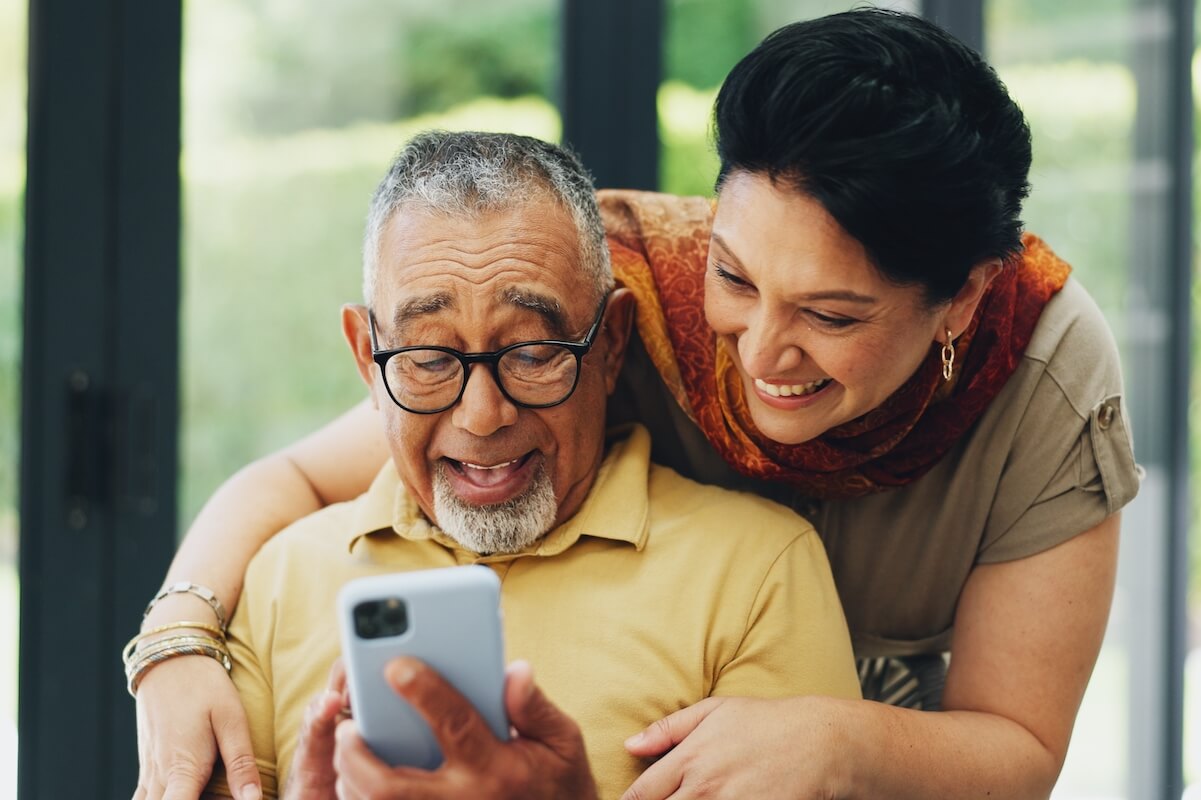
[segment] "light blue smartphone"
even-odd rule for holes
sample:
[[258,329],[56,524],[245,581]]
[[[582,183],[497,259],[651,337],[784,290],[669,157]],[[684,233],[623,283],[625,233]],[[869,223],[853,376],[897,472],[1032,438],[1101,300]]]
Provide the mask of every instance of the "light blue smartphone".
[[418,712],[392,689],[383,676],[386,663],[400,655],[414,656],[432,666],[475,706],[498,740],[509,739],[509,724],[504,708],[504,659],[498,578],[490,568],[474,565],[382,575],[353,580],[341,588],[337,602],[351,707],[363,739],[378,757],[390,764],[436,769],[444,758],[433,732]]

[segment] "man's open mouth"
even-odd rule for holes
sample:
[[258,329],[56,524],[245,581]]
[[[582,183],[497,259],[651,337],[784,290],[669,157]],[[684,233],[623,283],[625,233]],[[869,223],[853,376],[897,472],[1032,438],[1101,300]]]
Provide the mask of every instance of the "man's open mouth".
[[460,485],[465,484],[482,489],[494,489],[510,483],[524,483],[526,470],[536,451],[530,451],[516,458],[500,461],[483,461],[479,462],[453,459],[448,457],[443,458],[448,466],[454,482]]

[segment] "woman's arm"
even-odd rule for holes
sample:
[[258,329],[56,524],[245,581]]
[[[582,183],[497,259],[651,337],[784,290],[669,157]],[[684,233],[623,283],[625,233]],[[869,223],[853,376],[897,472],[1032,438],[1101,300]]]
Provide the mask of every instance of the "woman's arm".
[[[264,542],[290,523],[329,504],[350,499],[365,491],[388,455],[374,410],[365,400],[319,430],[284,449],[253,462],[229,478],[206,503],[193,522],[167,573],[166,584],[185,581],[211,588],[231,615],[239,599],[245,567]],[[157,603],[146,623],[146,627],[182,618],[183,612],[212,613],[200,599],[186,594],[172,594]]]
[[[252,463],[227,480],[206,504],[193,523],[168,572],[166,583],[187,582],[211,588],[230,615],[238,602],[247,565],[260,546],[284,526],[330,503],[349,499],[365,491],[388,455],[375,413],[366,400],[326,426],[290,447]],[[227,777],[239,800],[255,800],[262,794],[244,711],[231,681],[217,662],[203,655],[173,658],[150,669],[137,692],[137,708],[140,770],[135,799],[163,797],[197,798],[206,784],[218,751],[225,764]],[[157,603],[144,621],[144,629],[184,620],[210,623],[214,612],[199,596],[173,592]]]
[[1115,514],[1094,528],[1040,554],[1011,562],[976,567],[967,581],[958,606],[951,662],[941,712],[913,711],[865,701],[806,698],[772,701],[711,699],[659,722],[628,747],[635,755],[650,756],[677,747],[647,770],[626,795],[626,800],[689,796],[689,787],[705,786],[713,797],[753,796],[766,792],[775,796],[896,798],[959,797],[1044,798],[1050,794],[1066,756],[1072,726],[1103,637],[1115,583],[1119,520]]

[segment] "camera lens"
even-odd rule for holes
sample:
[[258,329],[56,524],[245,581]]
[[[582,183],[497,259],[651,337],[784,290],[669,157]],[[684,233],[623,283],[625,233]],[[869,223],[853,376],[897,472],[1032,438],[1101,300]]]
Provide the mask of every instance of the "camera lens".
[[389,598],[383,602],[380,616],[382,628],[386,631],[386,635],[399,635],[407,630],[407,612],[404,603],[398,598]]
[[355,606],[353,616],[356,634],[361,638],[370,639],[397,636],[407,632],[407,607],[401,598],[392,597],[376,601],[365,601]]
[[356,633],[362,638],[376,638],[379,634],[377,620],[380,604],[375,601],[368,601],[356,605],[353,612]]

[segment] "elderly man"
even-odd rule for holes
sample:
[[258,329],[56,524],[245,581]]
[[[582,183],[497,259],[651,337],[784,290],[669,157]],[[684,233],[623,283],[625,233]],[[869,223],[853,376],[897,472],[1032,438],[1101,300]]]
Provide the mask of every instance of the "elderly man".
[[[373,758],[347,721],[337,734],[340,796],[471,797],[616,797],[645,766],[624,750],[623,739],[668,714],[713,695],[858,694],[849,639],[821,545],[811,526],[790,511],[758,498],[696,484],[649,462],[650,435],[641,427],[605,432],[606,402],[615,385],[634,312],[631,294],[614,286],[591,181],[574,158],[553,145],[520,136],[472,133],[429,133],[417,137],[399,154],[372,201],[364,250],[365,306],[346,306],[342,325],[389,442],[392,458],[364,496],[309,516],[272,540],[253,560],[230,632],[234,676],[247,710],[258,764],[268,795],[285,782],[291,797],[329,797],[335,788],[333,725],[340,697],[319,693],[338,650],[334,605],[337,588],[353,577],[458,564],[487,563],[501,578],[507,655],[534,667],[540,687],[534,687],[528,665],[511,668],[505,700],[517,737],[500,743],[429,668],[400,659],[388,671],[395,688],[428,716],[447,758],[437,772],[388,768]],[[228,794],[219,774],[208,791]]]

